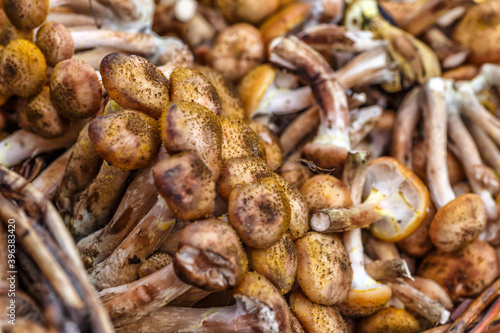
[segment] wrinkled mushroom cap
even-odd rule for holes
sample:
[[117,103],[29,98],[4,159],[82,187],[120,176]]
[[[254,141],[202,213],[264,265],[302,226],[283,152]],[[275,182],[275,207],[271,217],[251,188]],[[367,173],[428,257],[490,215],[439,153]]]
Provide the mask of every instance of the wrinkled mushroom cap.
[[309,4],[302,2],[293,2],[280,9],[280,10],[272,15],[261,24],[260,30],[266,43],[270,41],[276,37],[284,35],[304,22],[311,10],[311,6]]
[[340,312],[345,316],[357,318],[369,316],[381,309],[385,307],[392,296],[392,291],[389,286],[377,282],[369,287],[365,288],[359,288],[352,289],[348,292],[347,297],[339,306]]
[[246,125],[246,123],[234,116],[224,116],[219,117],[222,133],[222,160],[225,161],[235,158],[252,157],[258,157],[266,159],[266,154],[264,145],[257,134]]

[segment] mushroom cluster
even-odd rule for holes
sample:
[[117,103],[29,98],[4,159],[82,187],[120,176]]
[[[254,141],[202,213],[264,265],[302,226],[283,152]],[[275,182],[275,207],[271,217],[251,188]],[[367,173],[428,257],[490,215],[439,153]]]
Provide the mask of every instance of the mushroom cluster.
[[0,261],[2,304],[18,306],[15,318],[0,318],[0,332],[260,332],[264,333],[315,332],[497,332],[500,328],[500,73],[497,31],[500,27],[500,0],[427,0],[411,2],[384,0],[2,0],[0,10],[0,253],[9,260]]

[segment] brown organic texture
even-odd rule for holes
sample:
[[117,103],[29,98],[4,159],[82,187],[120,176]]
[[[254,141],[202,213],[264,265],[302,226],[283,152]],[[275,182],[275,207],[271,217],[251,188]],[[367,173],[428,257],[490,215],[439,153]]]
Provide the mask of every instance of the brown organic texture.
[[29,41],[20,39],[16,39],[8,44],[3,51],[3,56],[1,64],[1,71],[3,78],[13,93],[22,97],[28,98],[37,94],[42,88],[46,80],[46,72],[47,66],[43,54],[38,47]]
[[228,206],[228,214],[231,225],[236,229],[243,242],[248,246],[261,249],[269,247],[278,242],[289,227],[290,219],[290,207],[285,195],[282,187],[276,179],[269,177],[254,183],[244,185],[234,188],[230,195]]
[[224,116],[219,118],[222,132],[222,160],[225,161],[235,158],[250,157],[258,157],[266,159],[265,147],[256,133],[249,128],[243,121],[234,116]]
[[48,15],[49,7],[49,0],[3,0],[2,3],[3,9],[11,22],[19,29],[23,31],[28,31],[34,29],[43,23]]
[[60,62],[55,66],[50,77],[51,100],[54,105],[61,114],[67,117],[74,118],[87,118],[92,116],[97,113],[100,108],[102,99],[102,88],[94,69],[89,65],[83,61],[74,59],[68,59]]
[[274,133],[265,125],[256,121],[249,121],[248,126],[258,135],[262,142],[264,146],[266,155],[267,163],[272,170],[276,171],[283,163],[283,154],[278,142],[278,139]]
[[69,126],[69,120],[66,118],[60,115],[50,101],[50,87],[44,86],[41,92],[31,99],[26,106],[26,116],[30,125],[31,130],[35,133],[45,138],[52,138],[62,136],[67,130]]
[[359,322],[357,330],[358,332],[367,333],[383,333],[387,332],[396,333],[416,333],[421,331],[420,324],[418,320],[411,314],[403,309],[393,308],[387,308],[379,311],[373,315],[364,319]]
[[353,274],[349,258],[342,243],[337,237],[313,232],[309,232],[303,237],[295,242],[298,258],[298,262],[297,279],[302,290],[311,301],[324,305],[332,305],[340,303],[346,298],[352,282]]
[[45,56],[48,66],[54,67],[59,62],[63,60],[69,59],[73,56],[74,50],[74,43],[69,30],[62,24],[55,22],[47,22],[37,31],[36,40],[36,44]]
[[129,56],[116,52],[114,52],[103,58],[100,65],[100,72],[102,76],[103,84],[110,97],[123,107],[141,111],[151,116],[156,119],[160,117],[162,110],[167,107],[170,101],[169,96],[168,81],[164,75],[155,65],[145,58],[135,55]]
[[154,180],[159,192],[165,200],[169,208],[177,218],[188,220],[195,220],[209,217],[212,213],[214,209],[216,192],[216,186],[215,181],[210,171],[204,163],[193,153],[186,152],[175,155],[156,164],[153,171]]
[[345,185],[337,178],[333,176],[325,174],[319,174],[321,175],[316,175],[308,179],[301,187],[300,191],[309,209],[309,212],[313,213],[319,209],[336,208],[349,207],[352,203],[349,191]]
[[248,22],[256,25],[258,24],[277,9],[279,5],[280,0],[272,0],[256,2],[252,0],[216,0],[217,7],[218,7],[226,19],[230,22]]
[[139,277],[142,278],[149,275],[170,264],[173,262],[173,257],[166,253],[160,252],[156,252],[148,258],[139,266],[138,273]]
[[121,112],[109,114],[95,118],[90,124],[89,129],[89,136],[95,148],[99,154],[111,164],[124,169],[133,170],[143,168],[151,164],[159,149],[161,140],[157,121],[145,114],[141,112],[130,110],[125,110]]
[[162,141],[164,146],[168,153],[172,154],[183,151],[188,151],[194,153],[205,163],[212,173],[213,177],[218,180],[221,168],[221,149],[222,141],[221,126],[217,117],[208,109],[196,103],[188,102],[169,103],[162,113],[160,121]]
[[197,70],[182,67],[174,70],[170,76],[170,98],[172,102],[190,102],[197,103],[205,107],[217,115],[221,114],[222,105],[218,94],[214,86],[210,83],[206,77]]

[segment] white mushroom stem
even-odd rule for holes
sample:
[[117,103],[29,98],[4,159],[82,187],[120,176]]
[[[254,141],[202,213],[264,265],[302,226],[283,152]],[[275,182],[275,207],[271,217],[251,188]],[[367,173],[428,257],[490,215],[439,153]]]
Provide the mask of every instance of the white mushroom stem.
[[423,93],[424,93],[422,106],[425,119],[425,133],[428,156],[427,172],[429,188],[432,199],[438,210],[449,202],[456,198],[449,180],[446,157],[447,141],[447,114],[445,98],[445,81],[440,78],[431,78],[424,87]]
[[28,158],[36,156],[42,153],[51,151],[67,147],[73,144],[76,140],[80,131],[88,120],[73,120],[68,130],[62,137],[51,139],[45,139],[31,132],[22,129],[13,133],[6,138],[0,141],[0,164],[9,167],[16,165]]
[[252,118],[258,116],[266,114],[271,115],[275,114],[278,115],[295,113],[309,107],[313,104],[314,100],[311,88],[308,86],[301,87],[296,89],[282,88],[278,87],[274,81],[273,81],[262,98],[256,109],[252,115]]
[[178,0],[175,2],[174,9],[174,14],[176,18],[182,22],[189,22],[195,15],[197,11],[198,5],[196,1],[194,0]]
[[495,170],[500,175],[500,151],[498,147],[488,134],[483,131],[478,125],[473,122],[466,122],[466,125],[474,139],[480,152],[481,156],[487,164]]
[[154,63],[158,63],[161,59],[162,55],[172,50],[181,47],[185,47],[183,43],[178,39],[173,37],[167,37],[163,38],[151,33],[133,33],[121,31],[105,30],[93,30],[89,31],[72,31],[71,34],[74,41],[74,45],[75,51],[98,47],[109,47],[119,49],[125,52],[141,55],[147,57]]

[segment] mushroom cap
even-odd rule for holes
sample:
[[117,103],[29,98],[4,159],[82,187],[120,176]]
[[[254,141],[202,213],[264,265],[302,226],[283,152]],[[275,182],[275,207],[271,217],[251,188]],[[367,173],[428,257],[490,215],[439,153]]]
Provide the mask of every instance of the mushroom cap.
[[367,168],[365,181],[363,191],[364,202],[377,202],[376,210],[385,217],[370,225],[370,230],[373,235],[379,239],[392,242],[400,240],[409,235],[418,227],[426,215],[430,200],[429,194],[425,186],[422,182],[412,171],[399,161],[391,157],[381,157],[371,161]]
[[479,64],[487,62],[495,62],[500,60],[500,13],[498,9],[500,4],[500,0],[492,0],[488,1],[483,1],[469,8],[458,24],[457,24],[453,33],[452,38],[459,43],[469,48],[472,52],[468,60],[474,63]]
[[28,98],[34,96],[42,89],[46,79],[46,73],[47,67],[44,55],[36,45],[29,41],[21,39],[16,39],[8,44],[4,49],[1,64],[1,71],[4,81],[8,86],[11,92],[24,98]]
[[189,151],[194,153],[205,163],[212,173],[214,179],[218,179],[221,168],[221,151],[222,141],[221,126],[218,117],[208,109],[196,103],[188,102],[169,103],[162,113],[160,120],[161,133],[163,145],[169,154],[174,154],[181,151]]
[[260,30],[266,43],[277,37],[284,35],[298,26],[303,23],[311,11],[311,5],[303,2],[293,2],[283,7],[265,20],[260,26]]
[[267,163],[272,170],[275,171],[283,164],[283,156],[281,148],[279,145],[278,138],[266,125],[256,121],[248,120],[248,125],[259,137],[264,146],[266,154]]
[[297,268],[297,253],[293,242],[289,235],[285,233],[277,243],[270,247],[263,249],[251,249],[249,250],[252,266],[256,272],[260,273],[270,281],[283,295],[290,291],[295,280]]
[[210,62],[213,68],[220,72],[231,81],[237,81],[243,77],[246,73],[264,61],[265,56],[264,43],[260,31],[252,25],[245,23],[238,23],[224,28],[218,35],[210,52]]
[[437,282],[446,290],[454,302],[461,297],[468,297],[476,295],[483,291],[488,285],[492,283],[499,273],[499,267],[498,258],[496,252],[487,242],[479,240],[475,240],[456,252],[445,252],[436,250],[428,254],[424,259],[418,269],[417,275],[422,277],[431,279]]
[[15,27],[23,31],[33,30],[44,22],[48,14],[49,8],[49,0],[2,0],[2,4],[3,10],[9,19]]
[[160,147],[161,141],[157,121],[144,113],[132,110],[125,110],[120,112],[103,115],[93,119],[89,126],[89,137],[100,156],[111,164],[122,169],[132,170],[144,168],[152,163]]
[[164,74],[150,61],[142,57],[135,55],[130,56],[117,52],[109,54],[102,59],[99,69],[102,76],[102,81],[104,86],[110,97],[123,107],[144,112],[156,119],[160,117],[162,110],[170,103],[168,81]]
[[69,30],[62,24],[55,22],[47,22],[38,29],[36,36],[36,45],[38,46],[45,56],[48,66],[55,67],[58,62],[72,58],[74,51],[74,43]]
[[407,281],[410,285],[419,290],[427,296],[443,305],[448,311],[452,311],[454,307],[453,303],[451,299],[446,290],[443,289],[438,283],[431,279],[418,276],[413,276],[413,280],[409,280]]
[[182,230],[179,237],[179,242],[178,251],[175,255],[174,262],[175,271],[178,277],[187,283],[192,284],[202,289],[212,291],[218,291],[233,287],[243,282],[244,276],[248,269],[248,261],[237,234],[227,223],[217,219],[209,219],[191,223]]
[[68,129],[69,125],[69,119],[61,116],[53,105],[50,99],[50,90],[48,86],[44,86],[39,94],[30,99],[26,106],[26,117],[30,124],[30,129],[35,133],[45,138],[53,138],[62,136]]
[[258,24],[276,10],[280,4],[280,0],[253,1],[255,0],[216,0],[217,6],[225,18],[230,22],[248,22],[254,24]]
[[243,121],[234,116],[224,116],[219,117],[222,133],[222,160],[225,161],[235,158],[252,157],[259,157],[266,160],[266,154],[264,145],[257,134]]
[[369,316],[381,309],[387,306],[388,303],[392,296],[392,291],[390,287],[384,284],[376,282],[376,283],[362,289],[358,287],[355,287],[348,292],[346,299],[342,303],[338,305],[341,313],[345,316],[357,318]]
[[346,332],[346,325],[337,307],[333,306],[326,306],[311,302],[299,288],[291,293],[289,301],[291,310],[295,315],[307,332]]
[[486,226],[487,218],[485,206],[481,198],[477,194],[467,193],[456,198],[439,209],[432,221],[429,230],[429,234],[432,241],[437,248],[443,251],[449,252],[458,250],[478,237]]
[[342,169],[347,157],[348,153],[348,148],[343,146],[337,145],[332,145],[330,142],[326,143],[321,142],[317,142],[314,140],[307,143],[302,149],[303,154],[307,160],[312,160],[319,167],[325,169],[333,169],[336,175],[341,174]]
[[84,61],[75,59],[67,59],[57,63],[52,72],[50,78],[51,100],[54,105],[61,114],[70,118],[87,118],[96,114],[100,108],[102,99],[102,88],[96,73],[94,69]]
[[288,229],[290,221],[290,207],[282,187],[277,180],[272,177],[268,177],[260,180],[254,183],[242,185],[234,188],[230,195],[228,205],[228,215],[230,223],[238,233],[244,243],[250,247],[263,249],[273,245],[280,240],[283,235]]
[[244,108],[246,112],[246,117],[251,118],[253,114],[258,107],[264,95],[275,79],[276,75],[276,70],[271,64],[263,64],[254,68],[247,73],[245,75],[241,80],[237,88],[242,100]]
[[337,178],[331,175],[324,174],[320,174],[312,177],[305,181],[300,190],[310,212],[312,213],[320,209],[333,208],[340,208],[352,206],[352,200],[349,192],[346,186]]
[[434,248],[432,241],[429,235],[429,227],[434,217],[435,213],[435,209],[433,204],[431,203],[428,209],[427,215],[416,230],[408,236],[397,242],[398,247],[403,251],[413,257],[419,258],[425,256],[430,250]]
[[314,232],[308,232],[305,236],[295,241],[295,245],[298,258],[297,280],[300,286],[306,296],[312,301],[324,305],[331,305],[340,303],[345,300],[350,289],[353,277],[353,273],[348,255],[340,239],[332,235],[322,234]]
[[155,164],[153,171],[154,182],[160,194],[165,200],[175,217],[186,220],[195,220],[209,217],[215,209],[216,186],[215,181],[210,171],[200,158],[194,154],[189,152],[184,152],[162,160]]
[[217,183],[218,192],[222,199],[227,202],[231,192],[236,186],[255,182],[263,178],[270,177],[273,173],[265,161],[259,157],[246,157],[244,158],[236,158],[228,160],[223,164],[222,171]]
[[235,298],[239,298],[245,302],[245,297],[250,301],[255,300],[269,308],[270,308],[271,312],[258,317],[264,325],[268,321],[270,316],[274,317],[273,321],[277,322],[277,327],[274,326],[275,330],[265,329],[261,332],[289,332],[290,328],[289,310],[286,301],[275,287],[263,276],[255,272],[247,272],[240,283],[234,288],[234,294]]
[[197,70],[184,67],[178,67],[171,73],[169,82],[170,86],[170,98],[172,102],[192,102],[197,103],[205,107],[217,115],[221,114],[222,105],[218,94],[215,88],[203,74]]
[[403,309],[390,307],[390,308],[383,309],[369,317],[365,318],[358,323],[357,328],[357,332],[368,333],[384,333],[388,332],[395,333],[415,333],[421,331],[420,322],[412,314]]

